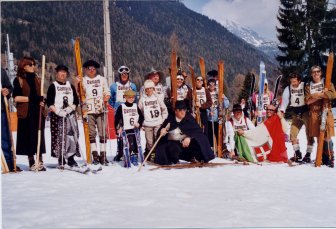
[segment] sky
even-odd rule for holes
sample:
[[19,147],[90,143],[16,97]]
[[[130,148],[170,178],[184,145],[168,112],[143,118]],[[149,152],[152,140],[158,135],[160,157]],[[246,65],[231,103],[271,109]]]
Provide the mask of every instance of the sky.
[[[242,25],[242,26],[250,28],[266,39],[276,41],[276,27],[278,24],[276,16],[280,5],[280,0],[183,0],[183,3],[189,8],[221,23],[225,22],[227,19],[233,21]],[[329,0],[330,6],[336,7],[336,5],[330,5],[332,4],[336,4],[336,0]]]
[[280,4],[280,0],[183,0],[183,3],[189,8],[221,23],[225,22],[226,20],[230,20],[240,24],[245,27],[251,28],[263,37],[269,40],[276,40],[276,30],[277,20],[276,18],[278,9]]

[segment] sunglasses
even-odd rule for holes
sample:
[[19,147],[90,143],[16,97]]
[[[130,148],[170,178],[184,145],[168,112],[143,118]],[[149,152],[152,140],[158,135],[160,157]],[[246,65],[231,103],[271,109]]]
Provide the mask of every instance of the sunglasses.
[[33,63],[29,63],[31,64],[26,64],[31,67],[36,65]]
[[117,71],[121,74],[124,73],[128,73],[131,71],[127,68],[121,68]]
[[96,68],[91,66],[92,67],[88,67],[88,70],[96,70]]
[[312,71],[312,74],[316,73],[320,73],[322,71],[318,70],[315,70],[317,71]]
[[196,81],[203,81],[203,79],[196,79]]

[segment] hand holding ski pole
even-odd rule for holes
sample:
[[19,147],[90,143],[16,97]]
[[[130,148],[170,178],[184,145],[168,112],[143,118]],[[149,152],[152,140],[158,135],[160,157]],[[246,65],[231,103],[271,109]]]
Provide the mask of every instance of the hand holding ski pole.
[[167,134],[168,131],[170,127],[170,123],[168,123],[166,127],[161,129],[159,138],[157,139],[152,148],[141,165],[140,166],[138,170],[138,172],[140,172],[143,166],[148,159],[151,154],[162,137]]

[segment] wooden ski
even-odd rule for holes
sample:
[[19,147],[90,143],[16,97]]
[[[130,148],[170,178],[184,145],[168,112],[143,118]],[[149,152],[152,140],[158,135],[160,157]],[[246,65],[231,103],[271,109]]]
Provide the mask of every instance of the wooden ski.
[[224,97],[223,99],[224,89],[224,63],[221,59],[218,63],[218,141],[218,145],[217,149],[218,153],[218,157],[222,158],[223,156],[223,124],[225,127],[225,119],[223,110],[223,103]]
[[200,57],[199,62],[201,75],[203,79],[205,89],[207,86],[207,82],[205,70],[205,65],[204,58],[202,57]]
[[[41,165],[39,161],[40,159],[40,155],[41,139],[42,123],[43,107],[41,106],[39,106],[39,110],[38,131],[38,138],[37,147],[36,160],[35,164],[31,169],[37,172],[39,171]],[[40,96],[44,96],[44,91],[43,93],[44,86],[45,68],[45,55],[42,55],[42,68],[40,92]]]
[[202,128],[201,118],[200,115],[200,111],[199,107],[196,107],[197,96],[196,91],[196,80],[194,70],[192,67],[193,66],[188,65],[191,76],[192,82],[192,89],[193,111],[195,115],[195,119],[199,126]]
[[80,80],[79,85],[79,92],[81,107],[81,111],[85,137],[86,153],[86,159],[88,164],[92,164],[90,146],[89,131],[89,127],[87,115],[87,111],[86,104],[85,105],[86,98],[83,86],[83,75],[81,58],[80,51],[80,39],[76,38],[74,42],[74,48],[75,60],[76,64],[77,76],[79,76]]
[[[322,109],[323,109],[321,120],[320,130],[320,134],[318,139],[318,143],[316,157],[315,165],[316,167],[320,167],[322,163],[322,156],[323,150],[324,140],[326,129],[327,114],[329,109],[330,109],[330,101],[328,98],[324,98],[323,101],[323,105]],[[331,80],[333,67],[334,59],[334,53],[330,51],[327,64],[326,75],[325,84],[325,88],[329,90],[331,86]]]
[[9,169],[4,155],[3,151],[1,151],[1,162],[2,174],[4,174],[9,173]]
[[10,126],[11,120],[11,116],[9,110],[9,105],[8,100],[6,96],[4,96],[4,100],[6,113],[8,124],[10,138],[11,144],[12,153],[13,163],[13,168],[15,173],[16,171],[16,151],[15,149],[13,136],[12,131],[13,131],[11,125]]
[[170,76],[171,80],[171,94],[173,99],[172,102],[172,108],[175,109],[175,105],[177,98],[177,63],[177,55],[175,51],[172,51],[171,56]]
[[182,169],[199,168],[224,166],[245,166],[250,164],[247,162],[240,162],[237,161],[233,162],[212,162],[206,163],[202,162],[188,163],[183,163],[171,165],[165,165],[151,164],[157,167],[155,167],[148,170],[152,171],[160,169],[168,170],[175,169]]

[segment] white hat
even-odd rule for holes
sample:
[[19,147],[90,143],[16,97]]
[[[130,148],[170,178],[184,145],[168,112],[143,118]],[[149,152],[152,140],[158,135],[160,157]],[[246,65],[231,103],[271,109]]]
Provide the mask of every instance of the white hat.
[[154,88],[155,86],[154,82],[151,80],[146,80],[144,83],[144,87],[145,89],[150,88]]

